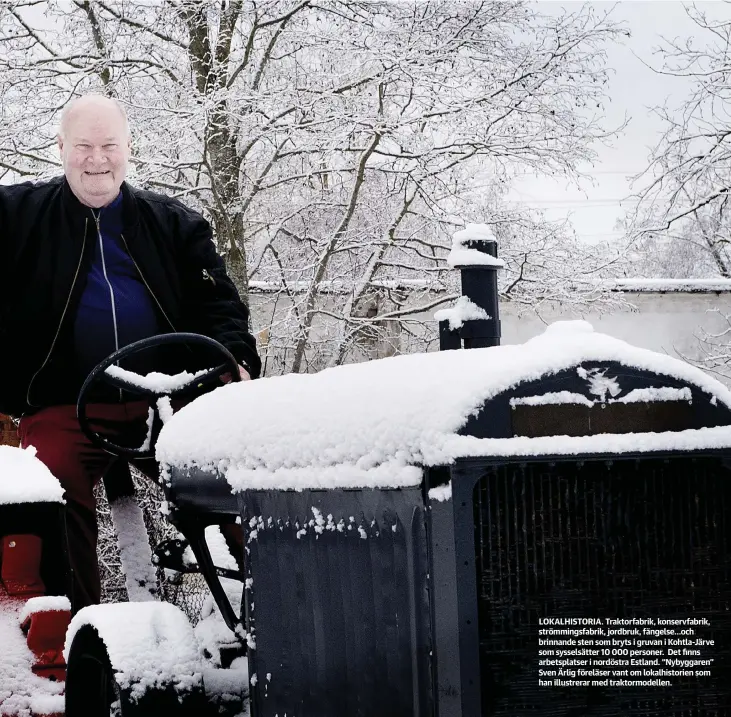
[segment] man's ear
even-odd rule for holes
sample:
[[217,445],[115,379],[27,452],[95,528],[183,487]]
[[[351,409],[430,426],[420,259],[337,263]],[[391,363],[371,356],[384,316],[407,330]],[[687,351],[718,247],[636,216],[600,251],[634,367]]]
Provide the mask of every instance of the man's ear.
[[63,152],[63,148],[64,144],[62,136],[60,135],[61,134],[57,135],[57,142],[59,150],[59,153],[62,154]]

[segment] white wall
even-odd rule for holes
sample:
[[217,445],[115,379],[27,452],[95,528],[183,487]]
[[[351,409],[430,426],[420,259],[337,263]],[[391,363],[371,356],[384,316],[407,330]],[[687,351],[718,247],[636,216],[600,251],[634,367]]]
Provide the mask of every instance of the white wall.
[[[731,315],[731,292],[694,293],[669,292],[665,293],[625,293],[626,300],[636,308],[623,310],[603,315],[589,313],[581,317],[592,323],[596,331],[608,334],[638,346],[673,355],[688,355],[695,358],[700,355],[698,338],[702,333],[701,329],[717,333],[729,327],[721,315],[712,312],[715,308]],[[517,317],[514,306],[502,304],[501,309],[503,343],[520,343],[542,332],[546,324],[557,320],[578,318],[556,308],[543,312],[541,318],[532,313]]]
[[[521,343],[542,332],[547,324],[559,320],[583,318],[589,321],[597,330],[641,347],[677,356],[698,359],[702,354],[699,339],[704,328],[707,332],[718,333],[730,327],[723,318],[723,313],[731,314],[731,290],[720,291],[693,292],[687,291],[657,292],[639,291],[625,292],[624,297],[631,307],[603,314],[591,312],[578,316],[556,306],[542,307],[539,317],[535,312],[522,310],[520,314],[516,306],[508,302],[501,303],[502,344]],[[273,298],[271,294],[252,292],[250,302],[255,331],[265,330],[272,318]],[[290,300],[280,296],[278,301],[275,320],[281,320],[291,309]],[[436,339],[437,327],[431,311],[427,314],[411,317],[428,322]],[[326,332],[317,320],[313,327],[314,335],[322,337]],[[375,358],[388,354],[377,347],[369,356]],[[329,300],[335,305],[343,298],[334,295]],[[358,361],[368,358],[368,353],[351,358]],[[267,373],[278,373],[271,361]],[[435,350],[439,345],[435,340],[430,347]],[[713,313],[713,309],[720,309],[722,314]],[[408,351],[403,344],[399,350]]]

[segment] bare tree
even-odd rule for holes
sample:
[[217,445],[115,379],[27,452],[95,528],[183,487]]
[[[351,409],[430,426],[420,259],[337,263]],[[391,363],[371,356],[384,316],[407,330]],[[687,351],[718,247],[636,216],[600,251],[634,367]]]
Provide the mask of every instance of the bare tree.
[[657,108],[666,129],[651,156],[648,168],[639,179],[645,182],[630,229],[646,259],[647,272],[661,270],[665,275],[676,277],[731,276],[729,193],[731,189],[731,115],[728,109],[731,98],[731,22],[714,8],[713,16],[694,6],[685,10],[699,32],[699,38],[668,39],[661,48],[662,65],[657,72],[692,80],[691,91],[678,107]]
[[[560,250],[573,244],[570,236],[535,215],[508,209],[504,193],[514,172],[530,170],[573,176],[577,164],[593,157],[592,143],[610,136],[602,125],[605,73],[603,45],[620,37],[620,29],[589,5],[562,14],[544,15],[536,4],[491,2],[306,0],[180,0],[149,5],[125,0],[76,0],[72,3],[15,0],[0,6],[0,175],[10,178],[42,176],[59,172],[52,137],[60,108],[75,94],[93,89],[115,96],[127,105],[135,132],[134,182],[169,193],[197,206],[212,220],[219,247],[242,294],[247,294],[250,280],[278,286],[269,308],[256,319],[267,331],[271,370],[305,371],[354,359],[364,344],[390,339],[395,324],[411,341],[426,337],[414,321],[451,295],[444,261],[451,235],[463,220],[488,221],[505,227],[502,251],[509,259],[504,293],[528,304],[551,295],[574,301],[596,298],[596,292],[572,292],[569,275],[599,276],[607,258]],[[332,282],[347,286],[347,294],[333,306]],[[286,315],[266,326],[283,306]],[[560,288],[550,289],[560,267]]]

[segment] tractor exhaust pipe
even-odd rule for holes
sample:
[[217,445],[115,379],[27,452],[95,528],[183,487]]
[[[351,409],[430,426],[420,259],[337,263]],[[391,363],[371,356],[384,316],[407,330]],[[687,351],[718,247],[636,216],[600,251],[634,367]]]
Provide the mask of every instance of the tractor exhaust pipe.
[[501,331],[499,315],[497,272],[504,264],[497,256],[497,240],[482,238],[489,229],[483,225],[468,225],[467,229],[455,234],[453,248],[448,259],[449,264],[461,271],[462,296],[453,308],[436,312],[435,317],[439,322],[440,350],[447,350],[489,347],[500,345]]

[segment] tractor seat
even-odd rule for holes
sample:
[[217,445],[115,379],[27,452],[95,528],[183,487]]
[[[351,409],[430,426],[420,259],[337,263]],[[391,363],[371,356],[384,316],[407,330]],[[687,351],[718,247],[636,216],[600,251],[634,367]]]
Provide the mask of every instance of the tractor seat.
[[189,469],[171,468],[171,485],[169,491],[169,497],[176,507],[183,510],[188,510],[192,509],[199,512],[229,515],[238,515],[240,511],[237,498],[232,492],[230,486],[223,476],[216,472],[203,471],[197,468]]

